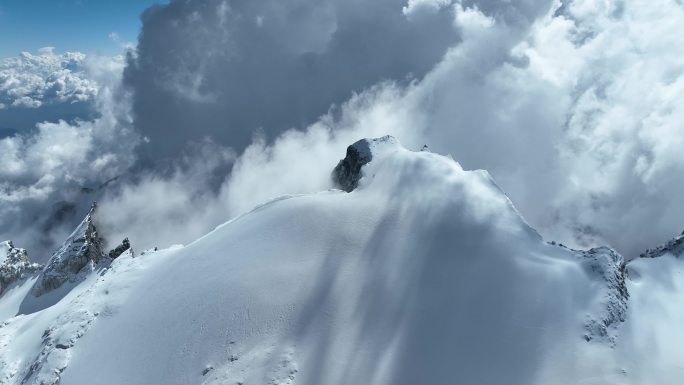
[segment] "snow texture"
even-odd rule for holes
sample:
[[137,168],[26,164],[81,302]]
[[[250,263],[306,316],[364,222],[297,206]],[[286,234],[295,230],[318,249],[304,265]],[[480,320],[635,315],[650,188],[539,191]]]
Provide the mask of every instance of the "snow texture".
[[606,247],[601,247],[577,252],[589,274],[604,286],[603,296],[599,298],[600,309],[592,313],[585,325],[587,332],[585,338],[588,342],[596,337],[608,340],[613,346],[616,342],[617,336],[617,329],[620,323],[625,321],[629,296],[626,285],[626,264],[623,257],[613,249]]
[[[465,171],[453,159],[426,151],[410,152],[393,139],[355,143],[357,153],[368,159],[351,194],[338,190],[276,198],[222,225],[189,245],[147,251],[135,257],[129,249],[108,263],[81,270],[79,280],[66,280],[60,287],[37,298],[29,293],[35,279],[25,280],[0,297],[0,310],[8,314],[0,326],[0,385],[37,384],[241,384],[245,385],[438,384],[681,384],[684,310],[675,304],[684,296],[681,261],[669,255],[626,264],[620,255],[605,247],[581,252],[546,243],[523,219],[486,171]],[[90,226],[86,220],[69,240],[82,239]],[[80,247],[97,238],[86,236]]]

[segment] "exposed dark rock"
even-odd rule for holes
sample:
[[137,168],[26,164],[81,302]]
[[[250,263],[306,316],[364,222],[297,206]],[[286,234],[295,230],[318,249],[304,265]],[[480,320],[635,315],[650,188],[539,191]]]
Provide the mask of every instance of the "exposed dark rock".
[[208,373],[214,369],[213,366],[209,366],[205,368],[202,372],[202,376],[206,376]]
[[371,161],[373,157],[373,153],[380,145],[389,145],[388,148],[396,148],[398,141],[393,137],[388,135],[380,138],[368,139],[362,139],[349,146],[347,149],[345,158],[339,161],[332,174],[332,179],[336,186],[345,191],[350,192],[356,188],[362,176],[362,167]]
[[29,261],[28,255],[26,250],[21,248],[16,248],[11,241],[0,242],[0,295],[10,285],[15,282],[34,274],[40,271],[43,266]]
[[640,258],[656,258],[662,256],[666,254],[671,254],[677,258],[684,254],[684,231],[683,233],[664,244],[656,247],[652,249],[647,249],[644,253],[640,254]]
[[[99,234],[93,220],[93,216],[97,207],[94,202],[88,215],[53,255],[48,262],[32,291],[35,296],[39,296],[49,291],[56,289],[66,282],[75,280],[78,273],[89,265],[96,265],[101,262],[107,262],[111,261],[109,254],[104,252],[104,241]],[[131,248],[129,243],[127,248]],[[121,245],[114,250],[119,249]]]
[[343,190],[349,192],[353,191],[357,187],[362,175],[361,172],[361,167],[371,161],[372,157],[367,141],[364,139],[348,146],[345,158],[339,161],[338,165],[334,168],[332,176],[335,184]]
[[126,238],[122,241],[123,242],[113,249],[108,253],[109,258],[114,259],[118,257],[126,251],[130,249],[131,247],[130,243],[128,238]]

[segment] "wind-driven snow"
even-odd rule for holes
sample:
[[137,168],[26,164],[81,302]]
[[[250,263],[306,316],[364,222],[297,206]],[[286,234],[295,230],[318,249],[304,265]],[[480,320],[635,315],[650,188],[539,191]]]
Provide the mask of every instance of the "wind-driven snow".
[[622,340],[618,357],[623,357],[634,369],[633,384],[679,384],[684,378],[684,331],[684,266],[682,241],[684,237],[681,235],[663,245],[644,253],[645,257],[631,261],[628,265],[630,304],[626,321],[620,333]]
[[[636,360],[632,348],[648,350],[641,333],[656,325],[658,338],[682,319],[681,307],[663,311],[664,318],[646,314],[664,298],[682,298],[682,280],[669,286],[660,279],[672,274],[664,257],[634,265],[641,278],[628,284],[630,303],[614,303],[624,285],[624,261],[608,248],[582,253],[546,243],[521,217],[486,171],[464,171],[455,160],[426,151],[410,152],[393,140],[368,141],[371,154],[356,188],[349,193],[339,190],[278,198],[226,223],[189,245],[134,256],[129,250],[106,266],[97,266],[80,280],[61,285],[55,304],[39,306],[34,302],[52,293],[36,298],[29,293],[29,280],[0,297],[0,309],[15,310],[0,327],[0,384],[241,384],[245,385],[440,384],[645,384],[646,373],[657,373],[658,384],[677,384],[679,352],[668,361]],[[606,338],[588,338],[590,320],[601,323]],[[605,320],[617,307],[620,316],[611,323]]]

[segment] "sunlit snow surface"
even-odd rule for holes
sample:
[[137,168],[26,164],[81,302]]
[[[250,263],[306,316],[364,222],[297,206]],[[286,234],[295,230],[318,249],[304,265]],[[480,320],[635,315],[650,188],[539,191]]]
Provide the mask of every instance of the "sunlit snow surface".
[[578,252],[546,243],[524,221],[485,171],[465,171],[452,159],[431,153],[408,151],[392,140],[376,147],[357,189],[350,193],[334,190],[312,195],[281,197],[227,223],[190,245],[133,256],[127,251],[107,268],[97,269],[68,291],[58,303],[40,310],[29,290],[35,278],[12,288],[0,298],[0,313],[8,319],[0,327],[0,384],[297,384],[302,385],[383,384],[508,384],[681,384],[683,359],[684,284],[681,261],[671,256],[630,263],[628,286],[630,296],[626,322],[611,326],[615,339],[587,338],[587,320],[600,319],[612,294],[601,275],[591,270]]

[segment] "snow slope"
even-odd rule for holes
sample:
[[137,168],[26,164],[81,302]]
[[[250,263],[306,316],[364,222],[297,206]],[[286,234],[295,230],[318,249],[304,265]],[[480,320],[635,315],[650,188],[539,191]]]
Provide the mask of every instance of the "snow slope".
[[645,252],[643,257],[630,262],[628,266],[629,270],[628,289],[630,293],[630,305],[626,321],[621,332],[622,341],[618,357],[628,362],[631,367],[638,368],[634,374],[634,384],[677,384],[684,383],[684,313],[684,258],[684,233],[664,245]]
[[[625,265],[621,257],[606,247],[583,253],[547,243],[527,225],[504,194],[485,171],[465,171],[452,159],[431,153],[406,151],[393,137],[354,144],[371,152],[353,191],[332,190],[310,195],[280,197],[228,222],[189,245],[134,256],[130,250],[105,265],[98,265],[81,281],[64,289],[57,302],[44,308],[20,306],[0,327],[0,384],[297,384],[301,385],[382,384],[674,384],[681,378],[679,355],[668,361],[635,359],[652,352],[653,346],[644,346],[645,332],[664,333],[683,320],[681,306],[667,310],[654,331],[653,316],[635,315],[681,296],[682,280],[655,291],[671,266],[659,266],[677,258],[658,258],[634,265],[641,278],[627,285],[637,303],[625,293]],[[35,301],[29,280],[0,298],[0,308],[24,294],[23,303]],[[665,345],[652,341],[665,354],[670,354]],[[648,375],[658,373],[658,381],[650,383]],[[682,345],[684,334],[672,335]]]

